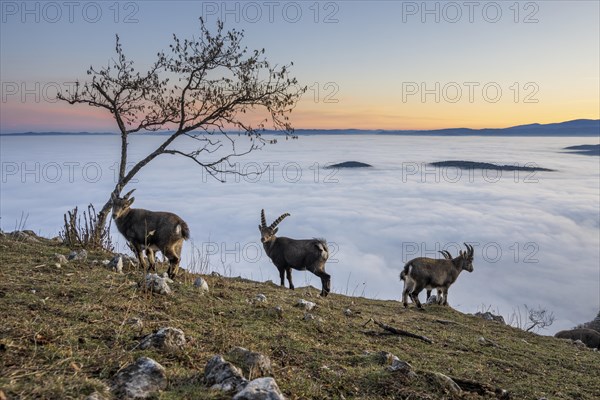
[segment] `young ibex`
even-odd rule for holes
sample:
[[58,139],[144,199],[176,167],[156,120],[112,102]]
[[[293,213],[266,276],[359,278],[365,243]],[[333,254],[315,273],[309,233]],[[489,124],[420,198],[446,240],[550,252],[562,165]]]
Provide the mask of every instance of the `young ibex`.
[[[400,275],[400,279],[404,280],[403,301],[404,307],[408,307],[408,296],[421,309],[421,304],[418,298],[419,293],[424,289],[441,289],[443,299],[439,304],[447,305],[448,288],[456,281],[461,271],[465,270],[469,272],[473,272],[473,256],[474,250],[472,246],[465,244],[467,251],[463,252],[462,249],[456,258],[435,259],[420,257],[407,262],[403,270]],[[449,253],[446,254],[442,253],[446,257],[450,257]]]
[[331,282],[330,275],[325,272],[325,264],[329,256],[329,252],[327,244],[324,239],[319,239],[297,240],[285,237],[275,237],[278,230],[277,226],[282,220],[291,214],[285,213],[278,218],[269,226],[267,227],[264,209],[261,212],[261,223],[258,227],[261,234],[261,241],[267,254],[279,271],[281,282],[281,286],[285,286],[284,274],[287,274],[290,289],[294,289],[292,278],[291,269],[302,270],[307,270],[321,278],[322,286],[321,296],[326,296],[330,291]]
[[[438,252],[443,255],[445,259],[450,260],[453,258],[450,253],[446,250],[442,250]],[[436,299],[438,304],[441,304],[442,300],[442,292],[440,288],[437,288],[437,299]],[[426,294],[426,301],[429,301],[433,287],[427,287]],[[405,273],[403,270],[400,275],[400,279],[404,281],[405,279]]]
[[144,249],[147,254],[151,270],[155,270],[156,264],[154,252],[158,250],[169,260],[168,276],[172,278],[176,276],[179,266],[183,241],[190,237],[190,232],[187,224],[178,216],[169,212],[155,212],[143,209],[137,209],[129,208],[136,198],[129,198],[135,189],[129,192],[122,198],[112,194],[112,216],[119,231],[127,240],[135,252],[141,266],[146,270],[147,266],[144,254]]

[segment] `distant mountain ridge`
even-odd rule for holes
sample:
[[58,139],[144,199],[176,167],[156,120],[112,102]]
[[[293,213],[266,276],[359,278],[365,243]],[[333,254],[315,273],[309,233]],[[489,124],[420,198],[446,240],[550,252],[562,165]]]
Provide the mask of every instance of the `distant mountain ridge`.
[[[386,135],[431,136],[600,136],[600,120],[581,119],[562,122],[545,124],[534,123],[504,128],[485,128],[481,129],[465,128],[450,128],[430,130],[374,130],[352,129],[298,129],[294,130],[294,135],[352,135],[363,134]],[[111,132],[94,133],[90,132],[24,132],[20,133],[2,133],[0,136],[39,136],[70,135],[117,135],[117,133]],[[147,132],[142,135],[169,135],[172,131]],[[285,135],[282,131],[266,130],[263,134]]]

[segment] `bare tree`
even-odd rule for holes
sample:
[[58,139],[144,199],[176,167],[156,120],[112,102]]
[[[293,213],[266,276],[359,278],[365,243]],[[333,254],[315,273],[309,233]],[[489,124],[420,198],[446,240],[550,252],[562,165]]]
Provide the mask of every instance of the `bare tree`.
[[[59,94],[58,98],[72,104],[83,104],[104,109],[112,114],[121,136],[121,149],[118,180],[107,201],[98,213],[94,235],[97,240],[103,235],[111,205],[111,195],[118,196],[127,183],[146,165],[160,155],[176,155],[188,158],[215,178],[222,179],[223,173],[237,173],[231,159],[245,155],[263,146],[267,142],[260,136],[267,123],[275,130],[283,130],[288,134],[294,132],[288,116],[306,89],[298,86],[296,79],[289,76],[289,65],[272,66],[264,56],[264,49],[251,51],[241,45],[245,32],[233,29],[225,32],[223,22],[217,22],[216,33],[211,34],[200,17],[200,38],[182,40],[175,35],[168,51],[158,52],[156,60],[144,74],[134,69],[134,62],[125,56],[120,40],[116,37],[116,57],[101,68],[90,67],[87,73],[92,79],[82,84],[77,82],[73,91]],[[130,134],[166,130],[170,132],[158,147],[128,170],[128,138]],[[191,151],[175,147],[174,142],[183,137],[195,139],[198,145]],[[241,149],[230,131],[238,131],[249,139]]]
[[530,308],[526,305],[524,305],[526,315],[524,317],[520,308],[514,309],[512,314],[508,319],[508,324],[528,332],[532,331],[536,332],[542,329],[544,329],[552,325],[555,319],[554,313],[544,309],[540,306],[536,309]]

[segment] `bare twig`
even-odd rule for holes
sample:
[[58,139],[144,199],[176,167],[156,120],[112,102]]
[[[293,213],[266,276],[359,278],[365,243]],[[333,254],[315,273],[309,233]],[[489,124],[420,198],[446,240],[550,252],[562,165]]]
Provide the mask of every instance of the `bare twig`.
[[425,336],[420,335],[409,332],[404,330],[398,329],[370,318],[363,326],[364,327],[371,322],[372,322],[386,331],[391,333],[397,335],[418,339],[430,344],[434,343],[432,340]]

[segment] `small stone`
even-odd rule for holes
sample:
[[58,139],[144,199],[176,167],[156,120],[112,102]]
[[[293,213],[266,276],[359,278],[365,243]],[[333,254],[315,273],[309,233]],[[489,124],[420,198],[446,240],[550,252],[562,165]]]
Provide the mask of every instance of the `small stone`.
[[344,310],[344,315],[349,316],[350,316],[354,313],[348,308]]
[[255,301],[263,303],[267,301],[267,297],[264,294],[260,293],[255,296]]
[[101,263],[105,266],[108,266],[110,264],[110,260],[106,259],[104,261],[103,259]]
[[186,343],[185,335],[182,330],[171,327],[166,327],[160,329],[154,333],[147,336],[143,339],[139,346],[142,349],[147,349],[151,347],[166,351],[177,351],[182,350]]
[[495,321],[500,323],[505,324],[505,321],[503,317],[495,315],[488,311],[484,312],[478,312],[474,314],[472,314],[476,317],[481,318],[485,320],[491,321]]
[[133,318],[129,318],[126,322],[126,324],[130,325],[135,328],[142,329],[143,327],[143,322],[140,318],[134,317]]
[[31,293],[34,294],[36,294],[36,290],[35,289],[31,289]]
[[479,344],[486,346],[495,347],[499,347],[498,344],[493,341],[492,341],[481,336],[477,339]]
[[20,241],[32,243],[38,243],[39,241],[36,237],[35,233],[31,231],[14,231],[9,234],[10,237],[15,240]]
[[244,374],[250,379],[267,376],[272,373],[271,362],[269,358],[257,352],[254,352],[242,347],[234,347],[227,355],[228,359],[243,370]]
[[230,363],[225,361],[221,355],[214,355],[208,362],[205,368],[204,374],[206,383],[214,390],[220,390],[225,392],[238,391],[247,385],[248,381],[244,378],[241,370]]
[[304,316],[304,320],[314,320],[316,318],[313,314],[309,313],[305,313]]
[[306,311],[310,311],[317,305],[313,302],[307,301],[303,299],[299,299],[296,305],[298,307],[304,308]]
[[440,386],[448,390],[450,393],[455,394],[459,394],[461,391],[461,389],[455,381],[454,381],[449,377],[443,374],[434,371],[433,376],[434,378]]
[[284,317],[283,316],[283,308],[281,306],[278,306],[274,307],[275,314],[280,318]]
[[117,273],[123,274],[123,261],[121,256],[116,254],[107,266],[112,270]]
[[151,292],[163,295],[168,295],[172,293],[172,292],[168,284],[173,282],[171,279],[158,276],[155,272],[152,274],[147,274],[144,281],[141,283],[146,289],[151,291]]
[[391,372],[398,372],[408,376],[413,377],[417,375],[412,371],[413,367],[407,362],[396,358],[392,363],[391,365],[387,367],[387,370]]
[[439,300],[437,296],[438,295],[433,294],[427,299],[425,304],[427,305],[431,305],[438,304]]
[[[390,352],[382,351],[378,353],[377,352],[377,356],[379,363],[386,365],[392,365],[394,361],[399,361],[399,358]],[[365,354],[369,355],[372,353],[368,352]]]
[[101,395],[101,394],[97,392],[93,392],[93,393],[89,395],[84,399],[87,400],[105,400],[105,397]]
[[285,400],[285,398],[281,392],[275,380],[270,377],[265,377],[253,380],[242,390],[233,397],[233,400]]
[[152,359],[145,357],[140,357],[132,364],[121,370],[116,376],[113,383],[112,389],[116,397],[120,399],[132,399],[147,398],[153,396],[158,392],[165,389],[167,385],[166,371],[164,367]]
[[211,276],[220,277],[221,277],[223,276],[219,273],[215,271],[213,271],[212,273],[211,271]]
[[68,259],[69,261],[73,260],[74,261],[85,261],[87,258],[88,254],[86,250],[84,249],[80,249],[82,250],[77,250],[73,251],[69,254]]
[[60,269],[62,268],[60,267],[62,267],[60,263],[56,263],[54,264],[55,268]]
[[55,261],[60,264],[65,265],[68,263],[68,262],[67,258],[63,255],[61,254],[55,253]]
[[194,287],[196,287],[202,294],[210,292],[209,291],[209,287],[205,279],[199,277],[195,279],[194,283]]

